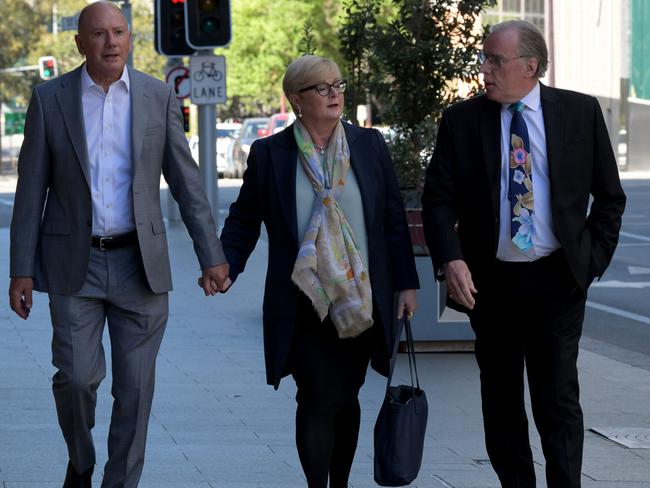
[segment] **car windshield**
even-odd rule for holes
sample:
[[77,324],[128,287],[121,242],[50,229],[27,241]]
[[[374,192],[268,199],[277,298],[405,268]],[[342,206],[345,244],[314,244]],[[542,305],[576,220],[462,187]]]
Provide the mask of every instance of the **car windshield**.
[[253,122],[246,124],[242,138],[246,140],[250,140],[258,138],[258,130],[266,127],[267,123],[266,121],[261,121],[257,122]]

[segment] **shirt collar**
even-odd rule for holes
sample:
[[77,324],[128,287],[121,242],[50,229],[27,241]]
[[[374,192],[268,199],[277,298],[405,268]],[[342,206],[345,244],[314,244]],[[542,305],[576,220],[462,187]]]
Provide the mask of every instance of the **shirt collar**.
[[[541,102],[540,93],[541,91],[539,82],[537,82],[531,91],[526,94],[520,101],[530,110],[535,112],[539,110],[541,106]],[[502,104],[502,109],[507,110],[511,104]]]
[[[103,89],[98,84],[93,81],[88,72],[86,63],[84,63],[82,67],[81,79],[81,83],[82,93],[86,93],[91,87],[96,86],[103,91]],[[126,65],[120,78],[111,85],[120,83],[125,89],[128,94],[130,90],[130,79]]]

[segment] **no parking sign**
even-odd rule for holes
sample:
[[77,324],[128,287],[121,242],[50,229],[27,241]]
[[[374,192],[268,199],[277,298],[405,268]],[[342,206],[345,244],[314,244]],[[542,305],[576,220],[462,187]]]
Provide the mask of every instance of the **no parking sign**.
[[166,83],[173,88],[177,99],[181,100],[189,97],[191,88],[190,73],[188,68],[182,65],[173,67],[166,73]]

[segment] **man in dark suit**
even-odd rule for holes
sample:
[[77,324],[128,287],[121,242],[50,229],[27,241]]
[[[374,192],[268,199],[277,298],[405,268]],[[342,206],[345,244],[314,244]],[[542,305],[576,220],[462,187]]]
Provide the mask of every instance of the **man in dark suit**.
[[487,93],[446,109],[441,120],[434,156],[427,172],[422,202],[425,231],[437,279],[446,279],[449,305],[468,312],[476,337],[476,355],[480,369],[484,425],[488,455],[504,487],[535,488],[535,480],[524,401],[524,364],[527,372],[534,420],[542,440],[549,488],[579,488],[584,433],[576,366],[587,291],[592,279],[601,276],[612,258],[618,238],[625,201],[607,131],[599,105],[592,96],[546,87],[539,82],[547,66],[547,49],[542,35],[536,27],[526,21],[511,21],[496,25],[485,41],[481,68]]
[[179,206],[203,271],[202,282],[206,295],[218,292],[229,272],[208,203],[182,129],[180,110],[170,87],[125,65],[132,37],[121,11],[110,2],[96,2],[81,10],[76,45],[87,61],[76,70],[35,88],[27,114],[25,137],[18,164],[19,175],[11,226],[10,307],[25,320],[32,306],[32,290],[48,292],[53,331],[54,394],[59,421],[70,455],[64,488],[89,487],[96,458],[91,431],[95,422],[96,391],[106,372],[101,333],[107,320],[111,339],[114,405],[108,440],[108,458],[101,487],[136,488],[143,466],[146,435],[154,385],[155,362],[168,317],[168,293],[172,285],[165,230],[160,205],[160,177],[162,171]]

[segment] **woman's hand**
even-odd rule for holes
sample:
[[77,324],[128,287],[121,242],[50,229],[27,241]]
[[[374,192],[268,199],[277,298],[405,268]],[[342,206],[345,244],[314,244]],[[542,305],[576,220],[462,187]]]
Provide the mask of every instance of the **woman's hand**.
[[408,289],[399,291],[398,301],[397,318],[402,319],[405,310],[408,319],[411,319],[417,307],[416,293],[416,289]]

